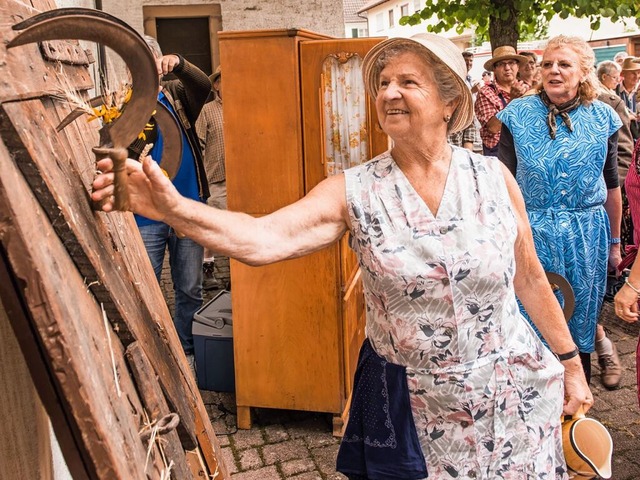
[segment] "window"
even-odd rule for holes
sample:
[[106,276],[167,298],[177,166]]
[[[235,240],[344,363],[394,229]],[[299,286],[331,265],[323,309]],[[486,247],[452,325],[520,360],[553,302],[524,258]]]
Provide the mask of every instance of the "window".
[[389,23],[389,28],[393,28],[395,26],[394,17],[394,11],[393,9],[388,11]]
[[366,28],[360,28],[359,31],[359,37],[368,37],[368,29]]
[[400,10],[400,15],[401,17],[408,16],[409,14],[409,5],[407,4],[403,4],[405,5],[401,5]]
[[358,38],[359,36],[359,32],[358,28],[352,28],[351,31],[351,37],[354,38]]
[[[190,62],[194,63],[207,74],[212,73],[212,66],[220,64],[217,32],[222,31],[221,8],[219,4],[202,5],[148,6],[142,6],[142,12],[144,19],[144,33],[157,38],[163,51],[183,54]],[[196,34],[196,29],[198,33],[197,45],[193,44],[192,33]]]
[[420,11],[422,8],[423,4],[423,0],[414,0],[414,11]]
[[384,29],[383,14],[384,13],[378,13],[376,16],[376,29],[378,32],[383,30]]
[[163,52],[178,52],[182,54],[186,60],[194,64],[206,73],[213,72],[211,60],[210,36],[210,22],[208,17],[198,17],[194,18],[156,18],[156,28],[157,40],[161,47]]

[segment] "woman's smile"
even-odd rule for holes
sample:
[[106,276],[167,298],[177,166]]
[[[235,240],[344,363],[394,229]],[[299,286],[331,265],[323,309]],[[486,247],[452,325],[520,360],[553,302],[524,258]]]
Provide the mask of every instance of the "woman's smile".
[[385,111],[387,115],[397,115],[406,114],[410,113],[406,110],[396,109],[389,109]]

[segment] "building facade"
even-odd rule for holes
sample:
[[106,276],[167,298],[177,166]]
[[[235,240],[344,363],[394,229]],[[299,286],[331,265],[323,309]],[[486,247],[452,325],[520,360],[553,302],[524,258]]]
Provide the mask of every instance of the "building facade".
[[[277,2],[270,0],[218,0],[213,2],[204,0],[57,0],[58,7],[83,7],[100,9],[121,19],[143,34],[148,34],[158,39],[164,53],[180,53],[210,75],[219,64],[218,31],[269,29],[304,29],[331,36],[341,38],[345,36],[344,8],[343,0],[281,0]],[[106,63],[109,77],[121,77],[125,68],[115,55],[107,55]]]
[[343,2],[345,29],[345,38],[353,38],[368,37],[368,24],[367,17],[357,12],[367,3],[367,0],[344,0]]

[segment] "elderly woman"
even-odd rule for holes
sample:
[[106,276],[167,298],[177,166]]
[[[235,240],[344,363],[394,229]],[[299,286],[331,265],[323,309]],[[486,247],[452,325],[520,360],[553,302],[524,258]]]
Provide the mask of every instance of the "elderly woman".
[[[181,198],[153,161],[128,162],[131,208],[163,221],[213,250],[255,266],[308,254],[338,241],[348,229],[364,276],[368,336],[361,350],[348,423],[338,457],[338,469],[351,478],[385,479],[522,478],[566,478],[560,427],[561,414],[589,408],[593,401],[578,359],[577,350],[536,255],[522,199],[513,177],[499,162],[447,144],[447,135],[465,128],[473,118],[472,96],[464,81],[466,70],[460,51],[448,39],[423,33],[408,39],[388,39],[372,49],[362,63],[367,91],[375,98],[379,123],[394,142],[392,149],[365,164],[326,179],[301,200],[261,219],[239,213],[218,210]],[[104,211],[112,209],[113,176],[108,158],[97,165],[104,172],[95,179],[92,199],[105,202]],[[560,359],[546,349],[518,311],[516,292]]]
[[522,51],[518,54],[527,58],[527,62],[522,62],[518,70],[518,79],[524,82],[528,85],[533,87],[538,82],[539,78],[538,65],[537,66],[538,61],[536,53],[531,51]]
[[[576,299],[576,307],[569,323],[571,334],[579,348],[586,376],[590,378],[590,355],[596,348],[601,366],[601,379],[605,387],[612,389],[618,387],[621,371],[616,349],[597,323],[604,297],[608,265],[614,269],[621,260],[620,246],[621,198],[617,166],[617,131],[623,123],[612,108],[597,100],[598,84],[593,72],[594,54],[586,42],[576,37],[557,36],[551,39],[544,52],[541,65],[542,85],[537,94],[521,98],[500,112],[498,117],[503,123],[499,156],[515,176],[523,194],[537,253],[545,270],[563,275],[573,287]],[[546,341],[551,339],[542,332]]]

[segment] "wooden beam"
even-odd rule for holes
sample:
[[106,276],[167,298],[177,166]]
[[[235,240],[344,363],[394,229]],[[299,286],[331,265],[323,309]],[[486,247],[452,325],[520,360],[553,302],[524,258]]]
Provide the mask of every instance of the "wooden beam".
[[116,378],[112,365],[112,358],[106,345],[110,330],[105,330],[102,311],[89,291],[67,252],[13,161],[4,143],[0,143],[0,211],[3,215],[0,224],[0,242],[15,275],[19,293],[31,315],[38,340],[47,353],[53,380],[71,415],[67,417],[74,424],[72,429],[75,440],[87,460],[89,478],[144,478],[145,451],[138,436],[138,419],[132,414],[129,396],[134,397],[137,392],[128,390],[131,382],[119,381],[122,392],[118,397],[116,384],[118,379],[128,375],[127,369],[118,371]]

